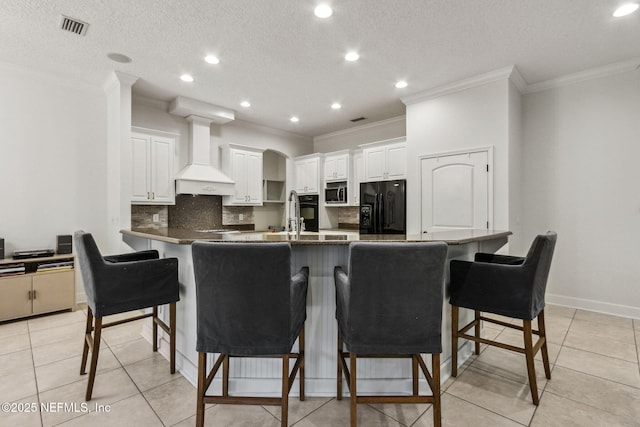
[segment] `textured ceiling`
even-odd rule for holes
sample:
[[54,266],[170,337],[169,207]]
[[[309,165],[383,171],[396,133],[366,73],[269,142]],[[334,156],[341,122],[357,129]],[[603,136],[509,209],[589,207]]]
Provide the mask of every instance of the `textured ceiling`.
[[[611,14],[621,1],[615,0],[328,0],[335,10],[332,17],[324,21],[312,15],[317,0],[0,0],[0,60],[74,78],[100,86],[114,69],[139,77],[133,92],[168,100],[181,94],[236,110],[237,118],[310,136],[315,136],[382,119],[405,114],[401,97],[515,64],[529,85],[588,69],[640,57],[640,12],[616,20]],[[61,13],[91,24],[84,38],[58,29]],[[110,52],[124,53],[134,59],[131,64],[118,64],[105,57]],[[345,62],[343,54],[352,49],[359,51],[361,59],[354,63]],[[202,58],[211,52],[221,59],[220,65],[207,65]],[[179,80],[180,74],[191,73],[196,80],[190,85]],[[410,85],[404,89],[395,89],[394,82],[404,78]],[[245,98],[253,105],[247,110],[238,105]],[[361,116],[369,118],[354,125],[348,120]],[[330,105],[336,101],[343,105],[342,110],[331,110]],[[300,123],[289,123],[290,115],[299,115]]]

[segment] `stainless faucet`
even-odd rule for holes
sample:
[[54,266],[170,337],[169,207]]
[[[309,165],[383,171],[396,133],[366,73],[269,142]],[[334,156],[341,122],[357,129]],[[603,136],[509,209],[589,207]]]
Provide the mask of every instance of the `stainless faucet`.
[[[300,220],[300,211],[299,196],[295,190],[291,190],[290,194],[288,199],[290,203],[289,206],[288,231],[290,232],[294,231],[292,222],[295,221],[296,227],[295,226],[296,236],[299,241],[301,229]],[[291,208],[291,203],[293,200],[295,207],[295,219],[292,219],[290,214]]]

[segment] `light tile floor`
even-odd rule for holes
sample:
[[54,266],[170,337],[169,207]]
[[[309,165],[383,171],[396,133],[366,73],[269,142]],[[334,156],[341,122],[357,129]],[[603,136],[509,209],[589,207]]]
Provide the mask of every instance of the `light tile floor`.
[[[536,365],[541,400],[538,408],[531,403],[524,356],[484,345],[479,356],[474,356],[460,369],[459,377],[448,379],[442,387],[443,426],[640,426],[640,373],[638,360],[640,349],[640,321],[557,306],[548,305],[546,311],[552,379],[546,381],[539,354]],[[85,411],[83,398],[87,379],[79,374],[81,348],[86,312],[84,308],[76,311],[0,324],[0,402],[23,404],[62,403],[68,408],[52,406],[49,411],[22,412],[18,413],[0,411],[0,426],[191,426],[195,424],[195,388],[179,374],[170,375],[167,360],[151,351],[151,345],[140,336],[142,321],[117,326],[104,331],[93,399]],[[322,398],[314,397],[303,402],[290,398],[289,423],[296,426],[349,426],[349,399]],[[361,426],[433,426],[431,405],[358,405],[359,421]],[[278,407],[208,405],[205,418],[207,426],[279,426],[280,411]],[[485,336],[517,345],[521,344],[522,337],[514,331],[486,324]],[[109,407],[109,412],[95,410]]]

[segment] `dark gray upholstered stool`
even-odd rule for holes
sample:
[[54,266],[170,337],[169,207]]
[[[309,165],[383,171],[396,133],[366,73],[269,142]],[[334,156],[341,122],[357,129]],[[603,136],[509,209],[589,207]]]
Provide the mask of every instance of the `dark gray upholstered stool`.
[[[341,266],[335,267],[336,303],[336,316],[338,323],[338,363],[337,394],[338,400],[342,400],[342,379],[343,373],[350,391],[351,425],[357,426],[357,403],[433,403],[434,426],[441,426],[440,383],[440,354],[442,350],[441,334],[444,277],[447,249],[446,243],[378,243],[354,242],[349,245],[348,276]],[[413,378],[413,394],[404,396],[357,396],[356,363],[358,357],[405,357],[411,359]],[[419,365],[433,393],[428,396],[418,394],[418,367]],[[432,354],[432,366],[430,375],[421,353]],[[346,357],[351,361],[347,366]],[[348,350],[344,352],[344,344]]]
[[[88,303],[88,313],[80,372],[81,376],[86,373],[86,365],[89,349],[92,353],[87,388],[85,397],[87,401],[91,400],[99,353],[102,329],[147,317],[153,317],[153,351],[157,351],[158,334],[156,327],[160,326],[170,337],[170,372],[175,374],[176,301],[179,301],[178,260],[174,258],[160,259],[157,251],[151,250],[103,257],[100,252],[91,234],[80,231],[74,233],[75,245]],[[126,319],[103,324],[101,319],[105,316],[152,307],[152,312]],[[170,314],[170,324],[166,325],[158,316],[158,305],[169,304]]]
[[[282,409],[282,426],[288,426],[288,396],[296,376],[299,371],[300,400],[304,400],[304,322],[306,318],[306,301],[308,282],[308,267],[304,267],[292,277],[291,272],[291,246],[287,243],[239,243],[193,242],[192,249],[196,285],[197,307],[197,324],[198,380],[196,426],[203,426],[205,403],[214,403],[269,405],[280,405]],[[229,396],[229,361],[230,357],[280,357],[282,361],[282,386],[281,397]],[[206,394],[221,364],[223,368],[221,395]],[[207,373],[207,353],[220,353],[211,370]],[[290,373],[289,358],[295,358],[294,366]],[[298,353],[291,351],[298,338]]]
[[[450,264],[450,301],[452,308],[452,376],[457,377],[457,364],[458,338],[464,338],[475,342],[475,355],[480,353],[480,343],[486,344],[525,354],[532,399],[534,404],[539,404],[534,361],[535,354],[541,349],[546,378],[551,379],[546,337],[544,315],[545,291],[557,236],[553,231],[536,237],[526,257],[518,257],[479,253],[475,254],[475,262],[453,260]],[[486,321],[522,331],[524,339],[524,347],[517,347],[486,339],[480,337],[480,321]],[[475,310],[474,320],[460,329],[458,319],[459,307]],[[523,320],[523,327],[482,316],[481,311]],[[531,321],[537,317],[538,321],[538,330],[533,330]],[[539,336],[537,342],[533,345],[533,333]],[[475,328],[474,335],[468,335],[467,330]]]

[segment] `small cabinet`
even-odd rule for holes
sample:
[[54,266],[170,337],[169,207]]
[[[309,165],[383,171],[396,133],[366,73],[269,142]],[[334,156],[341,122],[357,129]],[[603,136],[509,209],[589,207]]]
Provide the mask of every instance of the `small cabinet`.
[[229,175],[235,182],[234,196],[223,196],[223,204],[226,206],[235,206],[239,205],[248,206],[261,206],[263,203],[263,150],[250,147],[231,145],[223,147],[222,156],[222,163],[223,171]]
[[343,153],[341,154],[337,154],[327,155],[324,160],[324,181],[347,181],[349,177],[349,153]]
[[295,159],[295,187],[298,194],[318,194],[319,190],[320,162],[320,157],[316,155],[309,157],[300,157]]
[[385,144],[383,143],[369,144],[363,146],[364,166],[364,181],[373,181],[403,179],[406,177],[406,144],[403,137],[403,142],[389,143]]
[[163,132],[137,128],[132,131],[131,139],[132,159],[132,173],[131,178],[132,186],[131,201],[135,204],[160,204],[169,205],[175,203],[175,191],[173,169],[175,158],[174,151],[176,135]]
[[[74,262],[73,257],[63,256],[55,256],[50,258],[30,259],[20,263],[16,260],[3,260],[0,264],[0,321],[13,319],[67,309],[75,309],[75,283],[73,266]],[[24,266],[24,273],[15,275],[3,275],[4,268],[8,266],[9,261],[13,265],[20,264]]]
[[359,206],[360,202],[360,183],[364,181],[364,157],[362,151],[358,151],[353,156],[353,183],[351,186],[351,190],[349,200],[349,204],[355,206]]

